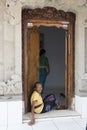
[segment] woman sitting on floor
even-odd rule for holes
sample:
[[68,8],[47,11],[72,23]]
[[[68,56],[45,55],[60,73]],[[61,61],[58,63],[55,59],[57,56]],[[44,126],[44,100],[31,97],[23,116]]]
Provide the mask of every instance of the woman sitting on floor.
[[36,122],[35,121],[34,113],[40,114],[38,113],[44,113],[49,111],[53,109],[53,107],[58,108],[59,107],[58,102],[53,94],[51,94],[45,97],[43,101],[41,94],[42,92],[42,86],[40,82],[36,82],[34,86],[34,90],[31,96],[31,121],[27,124],[32,125]]

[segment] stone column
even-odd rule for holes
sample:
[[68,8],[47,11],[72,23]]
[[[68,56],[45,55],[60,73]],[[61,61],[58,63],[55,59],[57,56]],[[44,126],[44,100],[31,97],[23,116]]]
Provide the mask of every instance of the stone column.
[[0,80],[1,82],[4,78],[4,40],[3,33],[4,35],[3,28],[3,19],[4,21],[3,14],[3,7],[1,3],[0,6]]
[[75,90],[76,90],[75,94],[79,96],[80,96],[84,97],[83,96],[87,97],[87,73],[86,68],[87,64],[86,60],[87,62],[86,58],[87,60],[87,47],[86,43],[87,45],[87,40],[85,36],[86,31],[85,30],[86,26],[87,28],[87,23],[85,23],[85,22],[87,18],[87,13],[86,15],[87,9],[80,9],[77,14],[76,21],[76,29],[75,40],[76,38],[75,43]]

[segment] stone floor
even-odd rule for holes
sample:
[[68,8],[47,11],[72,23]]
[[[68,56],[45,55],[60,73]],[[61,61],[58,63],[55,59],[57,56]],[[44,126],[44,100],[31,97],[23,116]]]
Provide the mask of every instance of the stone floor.
[[[43,120],[46,119],[44,120],[54,118],[67,117],[80,117],[80,114],[75,111],[67,109],[65,110],[52,110],[46,113],[39,114],[35,114],[35,118],[38,120]],[[24,114],[23,117],[23,122],[27,122],[29,119],[30,121],[31,113],[26,113],[28,114]]]
[[65,117],[53,118],[41,120],[36,120],[36,121],[35,125],[31,126],[30,126],[26,123],[21,124],[23,125],[10,126],[6,127],[2,126],[0,126],[0,130],[86,130],[85,127],[86,129],[86,125],[87,119],[82,119],[82,118],[78,116],[74,116],[74,117],[72,116],[70,117]]

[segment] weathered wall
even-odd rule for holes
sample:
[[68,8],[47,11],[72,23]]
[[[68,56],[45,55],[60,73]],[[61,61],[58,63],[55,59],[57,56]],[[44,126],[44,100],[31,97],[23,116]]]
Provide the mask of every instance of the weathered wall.
[[4,33],[3,29],[4,27],[3,22],[3,18],[4,12],[3,11],[4,7],[3,4],[0,4],[0,80],[3,80],[4,76],[4,72],[3,74],[4,68],[4,50],[3,46],[4,42]]
[[[35,8],[39,7],[41,8],[47,6],[51,6],[57,8],[59,11],[59,9],[63,9],[65,11],[71,11],[75,13],[76,13],[76,20],[75,39],[75,90],[76,90],[75,94],[78,95],[83,96],[87,96],[87,74],[85,71],[85,66],[87,63],[85,60],[87,58],[84,52],[87,51],[87,49],[85,45],[85,39],[84,28],[87,27],[87,4],[85,4],[85,0],[78,0],[80,1],[72,0],[73,1],[67,0],[24,0],[14,0],[16,1],[8,0],[0,0],[0,81],[7,81],[15,74],[16,76],[13,76],[13,78],[10,82],[13,81],[15,82],[16,80],[17,75],[20,77],[21,77],[22,68],[21,70],[22,63],[21,54],[22,56],[22,50],[21,45],[22,47],[21,34],[21,16],[22,8]],[[21,93],[21,84],[20,86],[20,91],[17,92],[20,93]],[[1,92],[3,91],[1,86]],[[20,83],[21,82],[21,78],[18,79],[20,79]],[[9,83],[8,82],[8,87],[9,85]],[[10,91],[9,89],[8,94]]]
[[76,19],[76,23],[75,36],[75,82],[76,94],[81,96],[85,95],[83,96],[87,95],[87,74],[85,69],[86,63],[87,65],[86,61],[86,57],[87,58],[85,54],[86,51],[87,53],[87,49],[85,45],[87,44],[87,42],[85,42],[85,27],[87,27],[87,21],[86,23],[87,19],[87,13],[86,15],[87,8],[79,8],[78,11]]

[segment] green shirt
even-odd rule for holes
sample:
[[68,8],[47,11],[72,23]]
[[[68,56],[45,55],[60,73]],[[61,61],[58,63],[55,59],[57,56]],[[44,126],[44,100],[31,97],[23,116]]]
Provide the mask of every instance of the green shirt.
[[40,67],[42,66],[46,66],[44,68],[40,68],[40,74],[41,73],[47,73],[48,71],[49,65],[48,58],[47,57],[42,55],[41,57],[40,55]]

